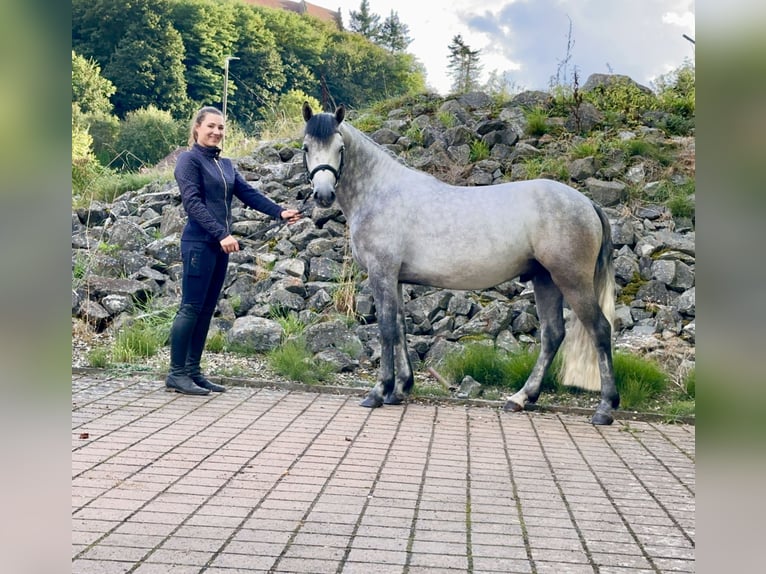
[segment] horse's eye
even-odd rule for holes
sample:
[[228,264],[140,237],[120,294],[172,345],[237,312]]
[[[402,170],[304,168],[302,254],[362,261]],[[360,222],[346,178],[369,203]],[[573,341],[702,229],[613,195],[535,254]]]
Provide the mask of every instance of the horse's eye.
[[308,152],[308,146],[304,144],[302,147],[303,152],[306,153]]

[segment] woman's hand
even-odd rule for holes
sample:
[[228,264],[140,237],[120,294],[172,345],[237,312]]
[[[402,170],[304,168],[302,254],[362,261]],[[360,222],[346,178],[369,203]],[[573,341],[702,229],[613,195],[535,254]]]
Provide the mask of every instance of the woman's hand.
[[230,253],[238,251],[240,249],[238,241],[230,234],[220,241],[221,249],[226,253]]
[[291,209],[283,210],[280,215],[282,220],[287,220],[288,224],[291,224],[296,222],[303,217],[302,216],[299,210]]

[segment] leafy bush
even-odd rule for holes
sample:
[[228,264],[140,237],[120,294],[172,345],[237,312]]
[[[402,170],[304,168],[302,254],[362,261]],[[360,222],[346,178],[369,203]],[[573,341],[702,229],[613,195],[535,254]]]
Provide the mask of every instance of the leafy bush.
[[72,195],[82,194],[87,189],[90,183],[102,173],[102,169],[92,150],[92,138],[78,105],[73,103],[72,108]]
[[186,144],[188,139],[188,126],[174,119],[170,113],[150,106],[129,112],[123,122],[115,144],[118,155],[115,165],[124,170],[135,171],[142,167],[154,165],[178,147]]
[[642,113],[648,110],[656,109],[658,105],[657,98],[653,93],[647,92],[626,78],[617,77],[610,84],[602,85],[583,93],[583,99],[591,103],[598,109],[609,115],[605,116],[613,122],[623,123],[630,126],[638,124]]
[[88,130],[92,137],[92,146],[94,154],[102,165],[107,166],[117,157],[116,143],[120,130],[120,121],[116,116],[105,113],[93,113],[88,115],[84,118],[88,125]]
[[687,61],[679,68],[658,78],[655,82],[659,109],[682,118],[692,118],[695,114],[696,107],[695,100],[695,68],[693,63]]

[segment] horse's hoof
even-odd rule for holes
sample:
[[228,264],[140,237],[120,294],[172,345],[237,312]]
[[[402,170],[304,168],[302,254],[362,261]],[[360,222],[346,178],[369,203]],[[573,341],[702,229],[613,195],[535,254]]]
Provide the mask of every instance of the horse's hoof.
[[368,395],[365,399],[360,402],[360,406],[368,408],[377,408],[383,406],[383,399],[375,395]]
[[524,410],[524,407],[512,400],[508,400],[505,404],[503,408],[504,412],[519,412]]
[[404,402],[403,398],[402,398],[392,393],[385,396],[383,403],[386,405],[399,405]]
[[611,425],[614,420],[613,416],[610,414],[597,411],[594,414],[590,422],[594,425]]

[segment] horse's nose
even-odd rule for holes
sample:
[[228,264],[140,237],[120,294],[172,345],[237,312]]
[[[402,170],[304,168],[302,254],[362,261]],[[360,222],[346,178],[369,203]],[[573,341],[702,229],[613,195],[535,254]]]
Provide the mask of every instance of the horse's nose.
[[330,189],[316,189],[315,192],[316,201],[321,207],[326,208],[330,207],[334,203],[335,199],[335,193]]

